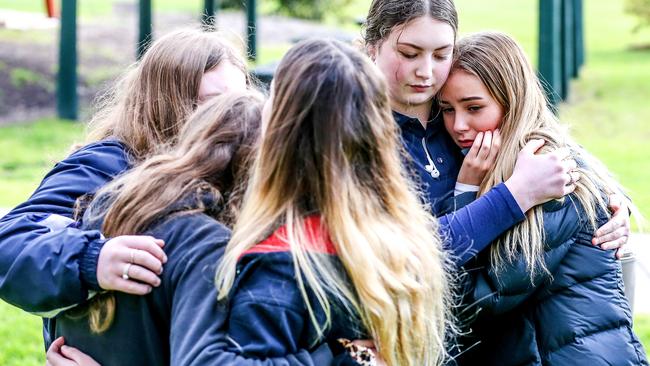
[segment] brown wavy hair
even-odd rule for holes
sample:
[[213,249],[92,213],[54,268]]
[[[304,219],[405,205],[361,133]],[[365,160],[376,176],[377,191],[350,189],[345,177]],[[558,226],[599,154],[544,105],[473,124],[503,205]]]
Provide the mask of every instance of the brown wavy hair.
[[195,110],[198,104],[198,94],[202,76],[223,61],[229,62],[247,74],[245,61],[227,33],[188,28],[170,32],[153,42],[141,60],[132,66],[118,81],[115,86],[97,100],[99,109],[89,123],[89,141],[96,141],[108,138],[116,138],[127,146],[131,156],[136,162],[145,158],[163,143],[173,142],[190,114]]
[[[211,194],[217,204],[223,205],[216,218],[229,227],[237,215],[242,192],[247,183],[247,172],[258,143],[263,98],[256,92],[248,91],[226,94],[212,98],[198,109],[190,118],[180,134],[178,145],[151,157],[138,166],[101,189],[96,196],[96,205],[91,204],[88,214],[92,222],[105,213],[101,232],[108,237],[123,235],[142,234],[153,224],[167,215],[170,207],[181,199],[197,194]],[[89,315],[91,330],[99,333],[109,328],[112,322],[116,304],[112,291],[92,298]],[[174,214],[187,214],[205,211],[205,207],[199,207]]]

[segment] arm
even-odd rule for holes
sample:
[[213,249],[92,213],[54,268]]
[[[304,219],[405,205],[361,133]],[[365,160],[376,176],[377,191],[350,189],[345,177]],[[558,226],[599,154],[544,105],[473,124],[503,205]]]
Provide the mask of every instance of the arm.
[[24,310],[32,312],[46,312],[80,303],[88,297],[88,289],[98,289],[95,273],[99,252],[104,242],[99,231],[93,230],[84,231],[64,226],[71,221],[75,200],[82,195],[93,192],[128,167],[128,162],[124,147],[117,142],[105,141],[89,145],[74,153],[58,164],[46,176],[31,198],[7,214],[0,222],[0,298]]
[[570,183],[574,181],[570,172],[577,166],[573,159],[566,159],[569,155],[569,150],[559,149],[553,152],[544,154],[535,153],[544,144],[543,140],[532,140],[520,151],[511,177],[493,188],[474,202],[453,213],[440,218],[440,231],[455,263],[460,266],[476,255],[501,234],[525,218],[524,213],[534,206],[571,193],[576,186]]
[[176,238],[184,238],[184,242],[189,244],[183,249],[182,259],[175,259],[173,252],[168,252],[169,260],[164,274],[171,277],[165,277],[161,286],[167,292],[171,302],[170,365],[241,365],[245,366],[316,365],[330,365],[333,360],[331,352],[326,344],[311,352],[296,348],[282,355],[270,355],[263,357],[248,358],[231,349],[232,343],[226,334],[229,313],[226,304],[218,303],[216,289],[214,283],[214,276],[217,263],[223,253],[223,249],[228,239],[228,231],[221,225],[216,230],[214,220],[198,225],[195,221],[190,225],[180,219],[173,228],[173,238],[165,238],[168,246],[175,242]]
[[489,259],[486,255],[481,261],[482,265],[467,269],[464,275],[462,287],[464,310],[478,308],[482,309],[481,316],[488,316],[505,313],[520,305],[525,301],[546,281],[550,280],[550,274],[555,272],[570,248],[575,242],[575,235],[581,228],[588,224],[583,217],[579,216],[575,203],[568,199],[563,203],[553,201],[544,205],[544,250],[543,257],[547,272],[540,270],[532,278],[523,255],[518,257],[501,267],[497,273],[489,263]]

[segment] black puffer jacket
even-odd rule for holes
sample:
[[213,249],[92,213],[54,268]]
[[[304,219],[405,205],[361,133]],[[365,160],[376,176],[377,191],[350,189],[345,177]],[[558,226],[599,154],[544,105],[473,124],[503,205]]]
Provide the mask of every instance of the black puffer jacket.
[[[461,318],[465,318],[466,331],[472,331],[458,342],[461,353],[455,360],[460,366],[469,365],[648,365],[643,347],[632,331],[632,315],[623,291],[622,272],[614,251],[604,251],[590,243],[594,230],[586,220],[584,212],[577,202],[567,199],[564,203],[552,202],[544,206],[545,260],[550,274],[541,273],[531,280],[522,257],[497,274],[489,266],[489,251],[484,251],[474,262],[467,266],[466,288]],[[598,227],[607,221],[607,216],[602,211],[597,220]]]

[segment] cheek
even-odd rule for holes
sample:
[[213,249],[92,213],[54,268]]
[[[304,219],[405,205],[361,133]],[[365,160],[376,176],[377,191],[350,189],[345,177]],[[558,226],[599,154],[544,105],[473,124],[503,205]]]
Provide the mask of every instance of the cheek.
[[450,71],[452,63],[452,59],[450,58],[447,60],[443,60],[445,61],[440,62],[434,70],[434,75],[436,82],[437,85],[441,86],[447,81]]
[[377,59],[377,65],[386,79],[386,80],[391,88],[395,87],[401,84],[404,79],[404,67],[400,61],[392,51],[385,51],[380,53]]

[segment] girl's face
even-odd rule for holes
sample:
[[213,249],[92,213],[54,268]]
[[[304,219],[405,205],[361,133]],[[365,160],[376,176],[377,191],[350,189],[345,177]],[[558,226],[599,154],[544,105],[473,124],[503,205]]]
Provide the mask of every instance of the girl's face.
[[241,91],[246,89],[246,77],[244,72],[227,60],[223,60],[215,67],[204,73],[201,80],[198,97],[199,103],[203,103],[210,98],[231,91]]
[[384,75],[388,83],[393,109],[400,111],[404,111],[415,106],[431,103],[432,99],[447,79],[451,64],[454,41],[454,31],[450,25],[427,16],[421,16],[405,24],[394,27],[387,38],[374,47],[370,47],[370,55]]
[[486,87],[477,76],[462,70],[454,70],[448,78],[446,83],[443,87],[440,96],[440,107],[443,114],[445,127],[458,146],[465,148],[471,147],[478,133],[488,130],[492,131],[499,127],[504,117],[504,109],[491,95]]

